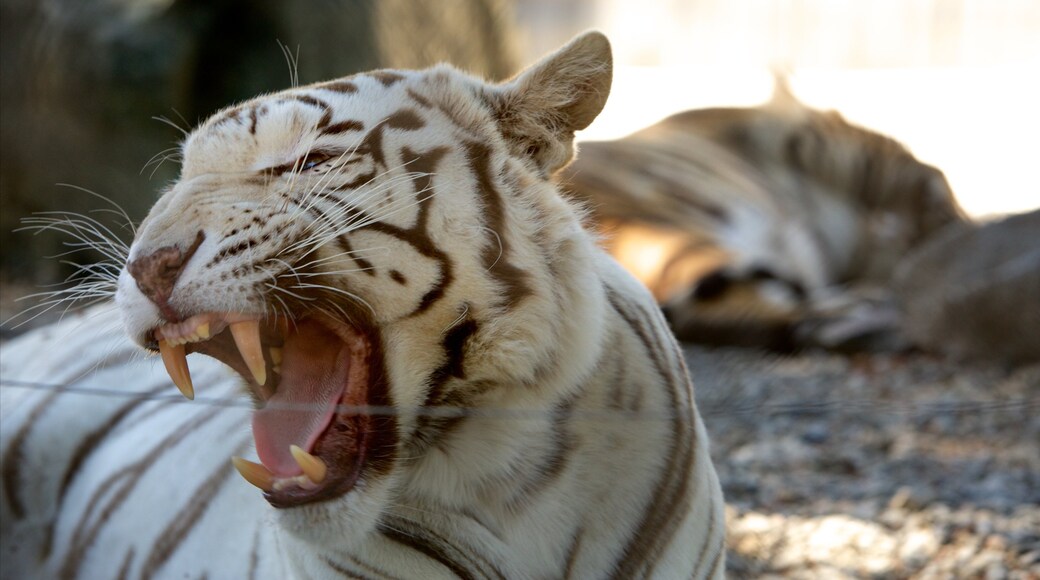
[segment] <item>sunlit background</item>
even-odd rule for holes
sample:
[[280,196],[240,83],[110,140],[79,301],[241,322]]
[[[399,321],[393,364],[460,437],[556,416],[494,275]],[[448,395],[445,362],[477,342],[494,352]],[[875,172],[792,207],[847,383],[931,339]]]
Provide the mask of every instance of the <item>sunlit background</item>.
[[588,140],[617,138],[683,109],[727,105],[748,106],[763,103],[772,93],[772,71],[787,71],[794,94],[810,106],[840,111],[848,119],[903,141],[919,158],[944,170],[962,206],[975,217],[1026,211],[1040,206],[1040,190],[1034,174],[1040,153],[1040,2],[1025,0],[887,0],[869,1],[788,0],[708,1],[652,0],[637,2],[618,0],[576,1],[528,0],[515,3],[522,33],[523,61],[528,62],[587,27],[605,31],[613,42],[616,68],[613,90],[604,113],[581,137]]

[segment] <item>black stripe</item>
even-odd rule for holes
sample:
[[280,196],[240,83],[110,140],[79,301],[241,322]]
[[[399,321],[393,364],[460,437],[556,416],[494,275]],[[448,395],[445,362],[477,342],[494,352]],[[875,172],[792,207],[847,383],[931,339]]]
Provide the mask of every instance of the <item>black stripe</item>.
[[130,570],[135,553],[134,549],[130,548],[127,552],[122,563],[117,576],[118,580],[125,580],[129,578]]
[[668,463],[653,493],[651,502],[643,519],[617,564],[613,577],[621,579],[649,575],[660,551],[664,548],[682,520],[688,517],[690,494],[687,490],[695,456],[693,452],[695,441],[690,430],[693,424],[693,408],[688,404],[683,404],[679,383],[684,381],[686,392],[690,388],[688,379],[679,382],[660,357],[660,353],[670,352],[648,334],[646,322],[652,328],[654,322],[636,318],[635,313],[646,315],[640,308],[627,302],[609,286],[605,286],[608,300],[612,307],[631,329],[641,342],[662,381],[667,385],[667,393],[670,399],[669,408],[677,411],[673,422],[672,438],[667,453]]
[[254,531],[252,544],[250,554],[249,567],[247,577],[250,580],[255,580],[257,577],[257,572],[259,560],[260,538],[261,527],[259,525]]
[[[98,537],[100,531],[110,517],[130,495],[133,489],[151,466],[164,457],[166,451],[183,441],[185,433],[195,430],[217,417],[224,410],[220,408],[213,408],[182,425],[178,425],[162,440],[140,459],[123,467],[109,475],[106,479],[96,486],[93,495],[85,504],[89,508],[76,525],[59,576],[65,578],[74,577],[82,562]],[[91,525],[87,524],[95,512],[99,512]],[[109,499],[102,505],[102,498],[106,495]]]
[[717,523],[716,518],[716,511],[709,501],[710,514],[709,515],[708,530],[703,544],[695,562],[695,572],[694,577],[701,577],[700,572],[702,565],[706,563],[706,557],[708,553],[708,549],[712,542],[710,541],[714,534]]
[[[212,500],[220,491],[223,484],[228,481],[233,471],[227,463],[223,463],[200,484],[190,493],[191,501],[178,512],[177,516],[160,534],[151,552],[145,562],[141,575],[143,577],[150,577],[163,566],[182,544],[198,522],[205,514]],[[241,444],[232,454],[239,455],[248,447],[248,442]]]
[[389,540],[412,549],[443,565],[462,580],[489,578],[505,579],[504,574],[489,561],[476,552],[463,550],[426,528],[420,527],[413,522],[396,517],[390,516],[378,528],[379,533]]
[[370,578],[362,575],[360,573],[349,570],[341,566],[326,556],[322,556],[323,563],[330,568],[343,577],[356,580],[370,580]]
[[337,134],[352,131],[361,131],[365,128],[362,122],[355,120],[349,120],[333,124],[326,127],[321,130],[321,135]]
[[580,552],[582,540],[584,536],[584,529],[578,529],[572,537],[570,547],[568,548],[565,567],[562,576],[565,580],[569,580],[572,576],[575,563]]
[[[26,514],[25,506],[20,495],[22,477],[21,472],[24,463],[25,449],[32,430],[40,423],[39,419],[45,411],[49,409],[57,398],[64,393],[60,390],[55,390],[49,394],[32,409],[24,422],[12,437],[6,451],[2,455],[3,463],[0,467],[0,473],[7,502],[15,519],[22,519]],[[89,358],[84,360],[79,352],[69,352],[67,359],[52,360],[52,368],[65,368],[71,364],[72,368],[65,375],[77,379],[93,368],[103,369],[107,367],[124,364],[130,360],[135,350],[128,349],[114,352],[99,361]]]
[[356,93],[358,90],[357,86],[353,82],[345,80],[338,80],[325,83],[312,87],[316,89],[325,90],[350,94]]
[[[531,499],[553,486],[565,471],[574,448],[574,438],[568,427],[571,419],[574,406],[585,389],[581,388],[567,400],[557,406],[552,412],[553,418],[552,435],[555,446],[543,463],[533,470],[531,475],[512,495],[506,504],[509,509],[516,510],[531,502]],[[597,364],[602,364],[602,360]]]
[[21,469],[24,462],[25,452],[24,448],[34,427],[39,423],[39,419],[46,410],[50,408],[55,399],[62,394],[61,391],[53,391],[46,396],[29,414],[22,426],[14,435],[11,442],[3,456],[3,463],[0,475],[4,483],[4,490],[7,502],[15,519],[22,519],[26,514],[25,506],[19,493],[21,486]]
[[[143,401],[169,389],[170,385],[167,380],[163,380],[159,386],[151,388],[118,409],[114,415],[98,429],[91,432],[82,437],[66,468],[60,488],[58,502],[58,510],[59,512],[69,486],[82,464],[91,453],[98,448],[104,439],[125,419],[128,414],[137,408]],[[159,405],[159,409],[166,405]]]
[[320,130],[328,126],[331,121],[332,110],[329,104],[324,101],[308,95],[290,95],[290,99],[299,101],[306,104],[322,109],[323,115],[315,127],[316,129]]
[[512,307],[531,294],[527,272],[511,263],[511,249],[506,229],[506,211],[502,195],[496,186],[492,174],[490,148],[482,143],[468,142],[466,146],[468,160],[478,183],[478,187],[483,199],[486,228],[496,236],[489,236],[482,252],[482,259],[486,270],[503,288],[505,306]]
[[[403,580],[369,563],[363,562],[355,557],[348,556],[349,564],[369,574],[372,574],[371,578],[376,578],[388,580]],[[337,572],[351,578],[370,578],[362,575],[358,572],[346,569],[343,565],[334,561],[329,556],[324,556],[323,560],[326,564]]]

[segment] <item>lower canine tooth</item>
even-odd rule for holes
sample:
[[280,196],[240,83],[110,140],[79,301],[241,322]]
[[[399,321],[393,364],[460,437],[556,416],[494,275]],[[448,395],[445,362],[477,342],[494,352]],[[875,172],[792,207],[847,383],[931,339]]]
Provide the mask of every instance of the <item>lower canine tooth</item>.
[[291,454],[306,476],[314,483],[320,483],[325,479],[327,472],[327,466],[322,460],[312,455],[298,446],[291,444],[290,449]]
[[159,348],[162,360],[167,371],[172,380],[182,394],[189,400],[193,400],[194,396],[194,392],[189,369],[186,360],[185,347],[182,345],[172,345],[165,340],[159,340]]
[[266,492],[270,492],[274,487],[274,477],[271,471],[263,465],[236,456],[231,458],[232,463],[235,468],[246,481],[260,489]]
[[237,347],[252,375],[257,384],[263,386],[266,382],[266,364],[263,354],[259,331],[259,321],[255,320],[235,322],[229,326]]

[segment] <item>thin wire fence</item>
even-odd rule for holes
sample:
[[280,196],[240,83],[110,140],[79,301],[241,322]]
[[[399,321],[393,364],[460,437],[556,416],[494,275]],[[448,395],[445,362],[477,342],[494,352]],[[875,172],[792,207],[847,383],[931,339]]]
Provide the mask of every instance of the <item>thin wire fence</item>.
[[[910,403],[871,399],[841,400],[811,400],[777,403],[731,400],[716,403],[710,399],[699,401],[700,414],[707,417],[726,416],[768,416],[786,415],[797,416],[895,414],[909,417],[945,415],[968,415],[1040,412],[1040,397],[1015,397],[1005,399]],[[360,405],[336,405],[334,411],[344,415],[369,416],[414,416],[434,418],[480,418],[514,420],[542,420],[565,412],[557,409],[535,409],[488,407],[466,407],[445,405],[413,407]],[[170,394],[135,392],[116,388],[87,385],[50,383],[5,379],[0,378],[0,388],[58,392],[92,396],[234,408],[255,409],[255,403],[245,395],[238,397],[212,397],[200,396],[190,401],[175,393]],[[689,416],[680,410],[572,409],[566,412],[571,418],[593,421],[666,421],[681,420]],[[269,401],[264,409],[307,412],[328,410],[326,405]]]

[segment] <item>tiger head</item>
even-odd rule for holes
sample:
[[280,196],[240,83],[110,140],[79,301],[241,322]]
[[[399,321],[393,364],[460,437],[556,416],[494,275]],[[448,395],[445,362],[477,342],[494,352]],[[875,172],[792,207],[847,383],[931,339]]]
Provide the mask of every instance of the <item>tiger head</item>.
[[[184,141],[182,173],[141,222],[115,296],[130,336],[145,349],[159,352],[174,382],[191,399],[194,391],[185,354],[200,353],[216,358],[241,375],[257,405],[252,424],[259,463],[235,459],[239,472],[261,489],[291,527],[337,518],[343,533],[362,534],[399,487],[423,494],[424,479],[438,478],[426,452],[454,427],[453,409],[478,406],[492,395],[499,406],[553,400],[566,394],[567,376],[588,364],[579,337],[598,323],[582,292],[592,278],[594,243],[582,230],[579,213],[561,198],[548,178],[572,158],[574,132],[587,126],[604,106],[611,80],[610,46],[602,34],[587,33],[506,83],[488,84],[444,65],[421,71],[377,71],[263,96],[220,112],[202,124]],[[475,478],[492,473],[494,465],[474,465]],[[566,346],[569,360],[555,356]]]

